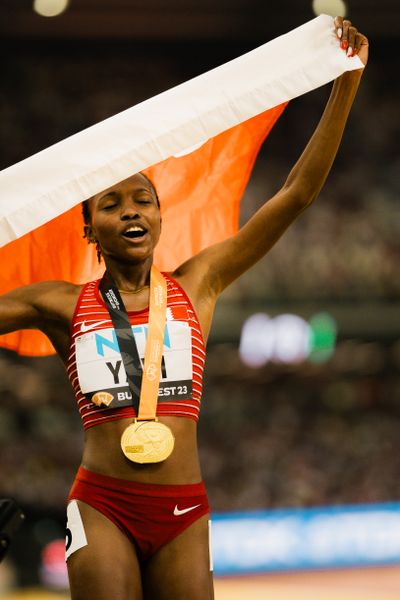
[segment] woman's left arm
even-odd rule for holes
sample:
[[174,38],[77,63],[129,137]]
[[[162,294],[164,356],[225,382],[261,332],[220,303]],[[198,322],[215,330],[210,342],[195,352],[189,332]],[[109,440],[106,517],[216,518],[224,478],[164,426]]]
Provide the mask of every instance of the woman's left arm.
[[[363,69],[348,71],[335,80],[330,96],[322,116],[314,132],[300,157],[290,172],[282,188],[258,210],[248,222],[232,237],[206,249],[191,259],[178,270],[184,275],[193,270],[202,275],[207,288],[217,295],[227,286],[268,252],[298,215],[314,201],[323,186],[331,168],[339,147],[347,120],[363,73]],[[368,58],[368,40],[346,21],[338,17],[335,21],[336,32],[343,51],[350,56],[357,53],[365,66]]]

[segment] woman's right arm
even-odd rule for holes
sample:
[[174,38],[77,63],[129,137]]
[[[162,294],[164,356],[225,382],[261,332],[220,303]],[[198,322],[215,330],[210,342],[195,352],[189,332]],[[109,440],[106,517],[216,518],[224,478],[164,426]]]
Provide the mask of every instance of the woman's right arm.
[[0,296],[0,335],[21,329],[41,329],[50,320],[54,321],[57,317],[61,317],[61,314],[57,314],[63,304],[60,294],[65,290],[65,286],[69,287],[72,285],[57,281],[48,281],[21,287]]

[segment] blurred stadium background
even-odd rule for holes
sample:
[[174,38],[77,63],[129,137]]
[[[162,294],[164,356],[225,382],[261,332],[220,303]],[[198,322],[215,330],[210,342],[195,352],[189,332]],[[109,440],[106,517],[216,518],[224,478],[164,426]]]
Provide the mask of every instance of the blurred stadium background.
[[[347,14],[371,40],[370,63],[332,174],[316,205],[305,213],[264,260],[225,293],[219,304],[210,341],[199,437],[204,475],[215,516],[215,571],[224,577],[217,579],[217,598],[234,600],[251,593],[253,598],[383,600],[398,598],[400,590],[400,319],[400,249],[399,58],[400,6],[396,0],[369,1],[347,0]],[[161,0],[72,0],[61,15],[50,18],[34,13],[31,0],[2,0],[0,4],[1,64],[0,125],[1,131],[0,168],[6,167],[94,123],[272,39],[314,17],[312,0],[281,0],[279,4],[248,0],[169,0],[167,9]],[[0,598],[46,598],[45,588],[60,598],[66,586],[63,550],[65,499],[80,459],[82,433],[73,398],[58,358],[28,359],[0,350],[0,497],[15,497],[28,515],[0,569]],[[280,186],[317,120],[329,90],[325,87],[292,102],[262,149],[242,205],[243,221]],[[255,328],[242,329],[251,316],[258,315]],[[26,590],[41,586],[34,596]]]

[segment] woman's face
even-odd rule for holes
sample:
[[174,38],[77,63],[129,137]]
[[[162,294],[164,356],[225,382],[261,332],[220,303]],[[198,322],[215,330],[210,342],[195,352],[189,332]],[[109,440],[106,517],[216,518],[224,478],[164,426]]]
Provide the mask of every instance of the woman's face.
[[151,256],[160,237],[161,227],[160,209],[150,183],[139,173],[94,196],[89,202],[91,218],[91,226],[88,226],[87,233],[90,240],[98,242],[104,258],[109,257],[122,262],[141,262]]

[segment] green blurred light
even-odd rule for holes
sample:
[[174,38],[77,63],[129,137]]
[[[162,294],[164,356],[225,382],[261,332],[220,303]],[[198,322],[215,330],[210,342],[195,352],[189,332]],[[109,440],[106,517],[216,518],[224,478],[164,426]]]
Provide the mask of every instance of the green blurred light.
[[333,354],[336,346],[337,330],[337,326],[333,317],[327,313],[317,313],[309,319],[310,331],[310,346],[308,359],[312,362],[317,363],[322,363],[328,361]]

